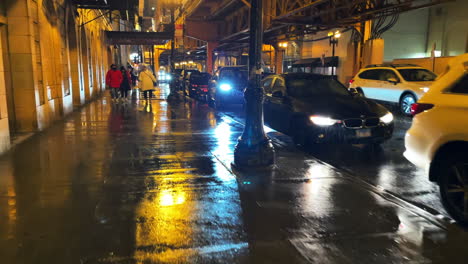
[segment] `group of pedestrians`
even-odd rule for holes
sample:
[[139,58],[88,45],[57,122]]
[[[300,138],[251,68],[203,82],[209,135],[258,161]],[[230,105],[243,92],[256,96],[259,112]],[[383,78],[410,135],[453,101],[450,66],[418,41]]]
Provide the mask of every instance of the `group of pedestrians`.
[[128,98],[129,92],[133,87],[137,86],[137,78],[138,80],[138,86],[143,93],[145,99],[152,97],[152,92],[157,82],[156,78],[146,65],[141,65],[138,73],[131,68],[131,66],[127,67],[122,66],[118,69],[117,65],[113,64],[112,63],[111,68],[106,75],[106,84],[110,89],[112,100],[113,102],[117,102],[119,99],[124,102],[128,102]]

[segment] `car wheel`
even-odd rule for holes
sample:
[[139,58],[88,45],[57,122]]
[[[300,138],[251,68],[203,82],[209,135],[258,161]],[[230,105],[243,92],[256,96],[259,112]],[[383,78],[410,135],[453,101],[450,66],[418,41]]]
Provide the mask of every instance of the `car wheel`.
[[437,177],[438,178],[440,191],[442,202],[449,215],[453,217],[456,221],[465,226],[468,226],[468,158],[466,157],[466,153],[455,152],[441,159]]
[[411,116],[411,105],[415,103],[416,103],[416,99],[414,95],[408,93],[404,95],[403,96],[400,101],[400,110],[403,114],[407,116]]

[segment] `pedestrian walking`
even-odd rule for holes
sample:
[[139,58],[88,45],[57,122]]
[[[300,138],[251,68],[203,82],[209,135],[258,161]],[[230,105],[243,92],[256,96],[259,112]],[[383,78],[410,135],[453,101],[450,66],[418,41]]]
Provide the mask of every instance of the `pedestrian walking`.
[[130,65],[129,64],[127,68],[130,74],[131,78],[132,85],[133,87],[137,85],[136,84],[138,78],[136,69]]
[[107,73],[106,76],[106,85],[110,88],[111,92],[111,96],[113,101],[117,101],[119,94],[118,94],[123,78],[121,71],[117,70],[117,65],[113,64],[112,63],[111,68]]
[[146,65],[142,65],[141,67],[141,71],[139,75],[139,85],[141,90],[144,94],[144,98],[147,99],[152,97],[152,91],[154,88],[155,84],[157,81],[156,77],[153,74],[147,67]]
[[131,82],[131,76],[129,71],[123,66],[121,66],[120,70],[122,74],[123,79],[122,80],[120,87],[121,98],[125,101],[127,101],[128,97],[128,91],[131,90],[132,83]]

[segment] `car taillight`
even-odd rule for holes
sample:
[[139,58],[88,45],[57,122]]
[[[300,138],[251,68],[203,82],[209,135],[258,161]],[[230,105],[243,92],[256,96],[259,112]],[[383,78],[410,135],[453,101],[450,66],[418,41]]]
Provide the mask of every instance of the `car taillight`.
[[198,87],[198,85],[194,84],[191,85],[194,87]]
[[204,92],[208,92],[208,88],[202,88],[203,93]]
[[433,104],[417,103],[416,103],[411,105],[410,113],[414,116],[425,111],[429,110],[435,106]]
[[349,82],[350,86],[353,82],[354,84],[354,79],[351,79]]

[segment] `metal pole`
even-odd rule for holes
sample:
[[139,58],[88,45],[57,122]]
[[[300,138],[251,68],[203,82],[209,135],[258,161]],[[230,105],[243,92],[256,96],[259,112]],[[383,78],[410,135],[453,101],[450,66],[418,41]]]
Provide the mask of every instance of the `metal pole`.
[[[174,11],[174,7],[171,7],[171,28],[172,32],[171,49],[170,56],[168,60],[169,70],[169,72],[174,73],[175,68],[174,61],[175,38],[175,28]],[[171,74],[172,78],[169,85],[170,91],[169,96],[168,94],[168,99],[176,99],[178,98],[178,94],[176,90],[175,84],[175,80],[176,76],[172,75]]]
[[[332,36],[332,61],[334,61],[335,53],[335,41]],[[335,65],[333,65],[332,70],[332,76],[336,75],[335,74]]]
[[251,0],[250,19],[249,60],[249,84],[244,92],[244,96],[246,103],[246,121],[243,133],[239,139],[234,152],[234,166],[240,169],[245,168],[250,168],[267,167],[274,164],[274,149],[272,143],[266,135],[263,128],[263,109],[264,91],[260,84],[261,80],[262,66],[263,22],[263,15],[262,0]]

